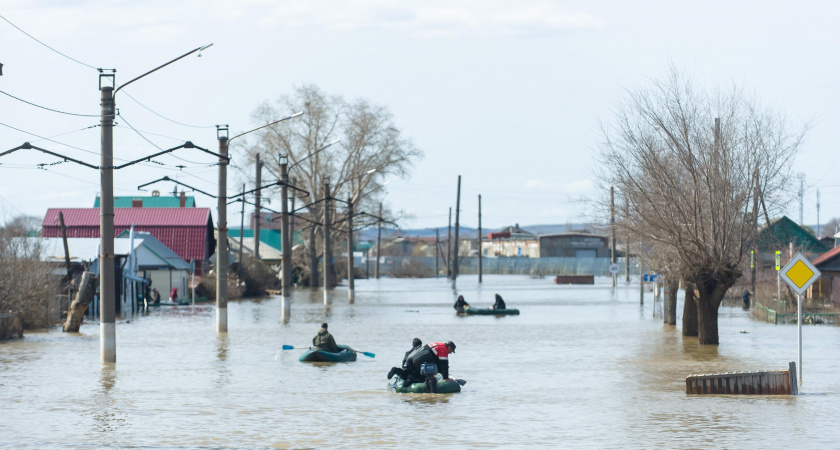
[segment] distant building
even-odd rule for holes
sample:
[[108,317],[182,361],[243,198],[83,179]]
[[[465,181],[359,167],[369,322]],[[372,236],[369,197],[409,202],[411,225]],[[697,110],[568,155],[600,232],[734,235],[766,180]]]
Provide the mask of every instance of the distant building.
[[809,298],[821,298],[829,299],[836,304],[840,304],[840,245],[835,247],[812,260],[812,264],[821,272],[821,276],[819,280],[810,287],[808,293]]
[[539,257],[570,257],[583,258],[610,257],[609,238],[605,236],[579,232],[562,233],[541,235],[538,237],[539,249]]
[[[114,196],[114,207],[117,208],[143,207],[148,208],[173,208],[182,207],[195,208],[195,198],[191,196],[186,196],[184,192],[181,192],[180,195],[170,195],[164,196],[154,195],[154,191],[152,196]],[[93,208],[100,208],[100,197],[96,196]]]
[[500,257],[527,257],[536,258],[540,257],[539,242],[537,235],[520,228],[518,223],[496,232],[488,233],[486,240],[482,239],[481,250],[483,256]]
[[[758,252],[754,260],[761,265],[775,265],[775,252],[780,251],[784,255],[788,255],[792,245],[793,252],[800,252],[811,259],[829,250],[829,247],[815,237],[811,232],[797,224],[786,216],[781,216],[770,221],[759,229],[756,244]],[[747,251],[752,250],[752,246],[748,244],[746,247]]]

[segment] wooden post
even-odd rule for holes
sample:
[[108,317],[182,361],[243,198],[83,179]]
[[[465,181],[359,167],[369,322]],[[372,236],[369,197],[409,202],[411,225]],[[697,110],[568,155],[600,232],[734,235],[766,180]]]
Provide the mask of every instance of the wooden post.
[[[257,189],[255,192],[255,217],[253,229],[254,231],[254,256],[259,263],[260,261],[260,232],[262,216],[261,215],[261,190],[259,190],[261,183],[261,174],[262,164],[260,160],[260,154],[256,153],[256,173],[255,186]],[[243,198],[243,206],[244,204],[244,196]]]
[[449,211],[449,219],[447,239],[446,263],[447,275],[447,279],[452,280],[451,261],[451,241],[452,219],[452,209],[450,206]]
[[436,234],[435,253],[435,277],[436,279],[439,275],[439,244],[440,246],[439,239],[439,230],[437,227],[435,230]]
[[[610,223],[610,236],[611,264],[615,264],[616,260],[616,251],[615,246],[616,242],[615,231],[615,209],[614,192],[614,188],[612,185],[610,188],[611,206],[610,210],[611,214]],[[617,275],[613,273],[611,275],[613,288],[617,287]]]
[[352,198],[348,197],[348,258],[347,262],[348,270],[348,295],[349,303],[353,304],[355,299],[354,286],[354,268],[353,245],[353,218],[354,210],[352,200]]
[[246,185],[243,182],[242,190],[242,194],[243,194],[241,199],[242,203],[241,214],[240,233],[239,250],[238,273],[238,283],[242,283],[243,277],[243,269],[244,263],[243,259],[244,239],[244,220],[245,198],[244,194]]
[[382,215],[383,208],[381,202],[379,205],[379,218],[377,228],[377,239],[376,250],[375,273],[375,278],[378,279],[380,278],[380,261],[381,239]]
[[59,217],[62,237],[65,256],[65,262],[67,273],[67,282],[70,287],[70,295],[72,295],[72,281],[73,281],[71,264],[70,259],[69,250],[66,231],[65,220],[64,222],[63,212],[59,211]]
[[84,271],[80,279],[80,282],[76,297],[72,302],[69,308],[63,330],[65,332],[78,332],[89,304],[93,298],[93,291],[91,282],[92,276],[91,272]]

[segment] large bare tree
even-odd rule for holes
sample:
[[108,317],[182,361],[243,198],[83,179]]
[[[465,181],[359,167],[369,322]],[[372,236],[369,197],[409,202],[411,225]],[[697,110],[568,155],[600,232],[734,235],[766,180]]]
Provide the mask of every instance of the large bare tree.
[[[388,108],[363,99],[349,100],[337,95],[329,95],[314,85],[303,85],[295,88],[291,94],[280,96],[274,103],[266,102],[259,106],[251,116],[256,124],[269,123],[292,112],[303,111],[303,116],[264,129],[244,146],[252,164],[256,153],[261,153],[267,171],[276,179],[280,178],[279,156],[286,155],[291,168],[290,177],[294,184],[309,192],[309,196],[301,196],[299,192],[293,191],[298,197],[296,208],[310,203],[307,216],[314,221],[321,221],[324,203],[316,203],[324,197],[325,182],[329,181],[331,197],[354,203],[354,210],[377,214],[385,192],[382,188],[389,176],[407,176],[415,161],[423,155],[397,127]],[[316,251],[322,246],[316,245],[314,233],[307,233],[310,237],[307,243],[310,250],[310,266],[317,260]],[[331,207],[337,209],[339,221],[347,205],[339,202]],[[319,152],[324,147],[339,138],[339,143]],[[331,231],[338,236],[338,230],[347,227],[342,224]],[[310,267],[308,272],[314,275],[317,271]],[[357,224],[365,222],[357,219]]]
[[614,186],[628,201],[627,211],[616,223],[619,231],[660,252],[653,263],[667,266],[670,277],[682,278],[695,286],[700,296],[696,299],[699,343],[719,344],[717,312],[725,293],[742,274],[740,267],[750,241],[755,235],[760,209],[764,222],[784,204],[785,195],[784,184],[790,176],[792,161],[800,145],[806,129],[792,130],[784,115],[775,110],[764,108],[736,87],[728,89],[704,89],[672,66],[667,76],[639,89],[630,91],[617,103],[613,122],[602,125],[602,141],[598,158],[603,186]]

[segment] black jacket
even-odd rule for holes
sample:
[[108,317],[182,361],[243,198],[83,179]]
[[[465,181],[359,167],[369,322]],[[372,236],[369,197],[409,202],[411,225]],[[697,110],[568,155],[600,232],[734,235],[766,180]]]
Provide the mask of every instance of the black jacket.
[[419,345],[421,346],[414,347],[405,353],[405,354],[404,358],[402,362],[402,367],[405,369],[409,369],[406,367],[408,360],[409,362],[410,358],[420,351],[423,347],[423,345]]
[[493,307],[495,309],[506,309],[506,305],[504,301],[501,296],[497,295],[496,298],[496,302]]
[[453,307],[453,308],[457,310],[462,309],[467,306],[470,306],[465,300],[459,297],[459,298],[455,303]]
[[438,371],[443,377],[445,379],[449,379],[449,368],[447,359],[442,360],[437,357],[429,346],[430,345],[423,345],[419,351],[410,358],[412,366],[412,372],[413,378],[422,380],[425,377],[420,374],[421,365],[425,363],[432,363],[437,365]]

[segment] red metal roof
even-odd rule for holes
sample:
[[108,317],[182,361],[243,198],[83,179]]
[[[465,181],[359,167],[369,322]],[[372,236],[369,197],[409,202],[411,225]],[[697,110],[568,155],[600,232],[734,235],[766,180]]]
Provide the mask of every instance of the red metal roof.
[[[128,229],[134,223],[136,231],[145,231],[150,233],[184,260],[204,261],[213,251],[207,246],[212,234],[208,236],[212,227],[209,208],[115,208],[114,227],[115,236]],[[49,208],[42,224],[42,237],[61,237],[59,212],[63,213],[68,237],[100,237],[100,210],[96,208]]]
[[816,266],[826,261],[831,259],[839,254],[840,254],[840,246],[836,246],[827,252],[824,253],[812,261],[812,264]]

